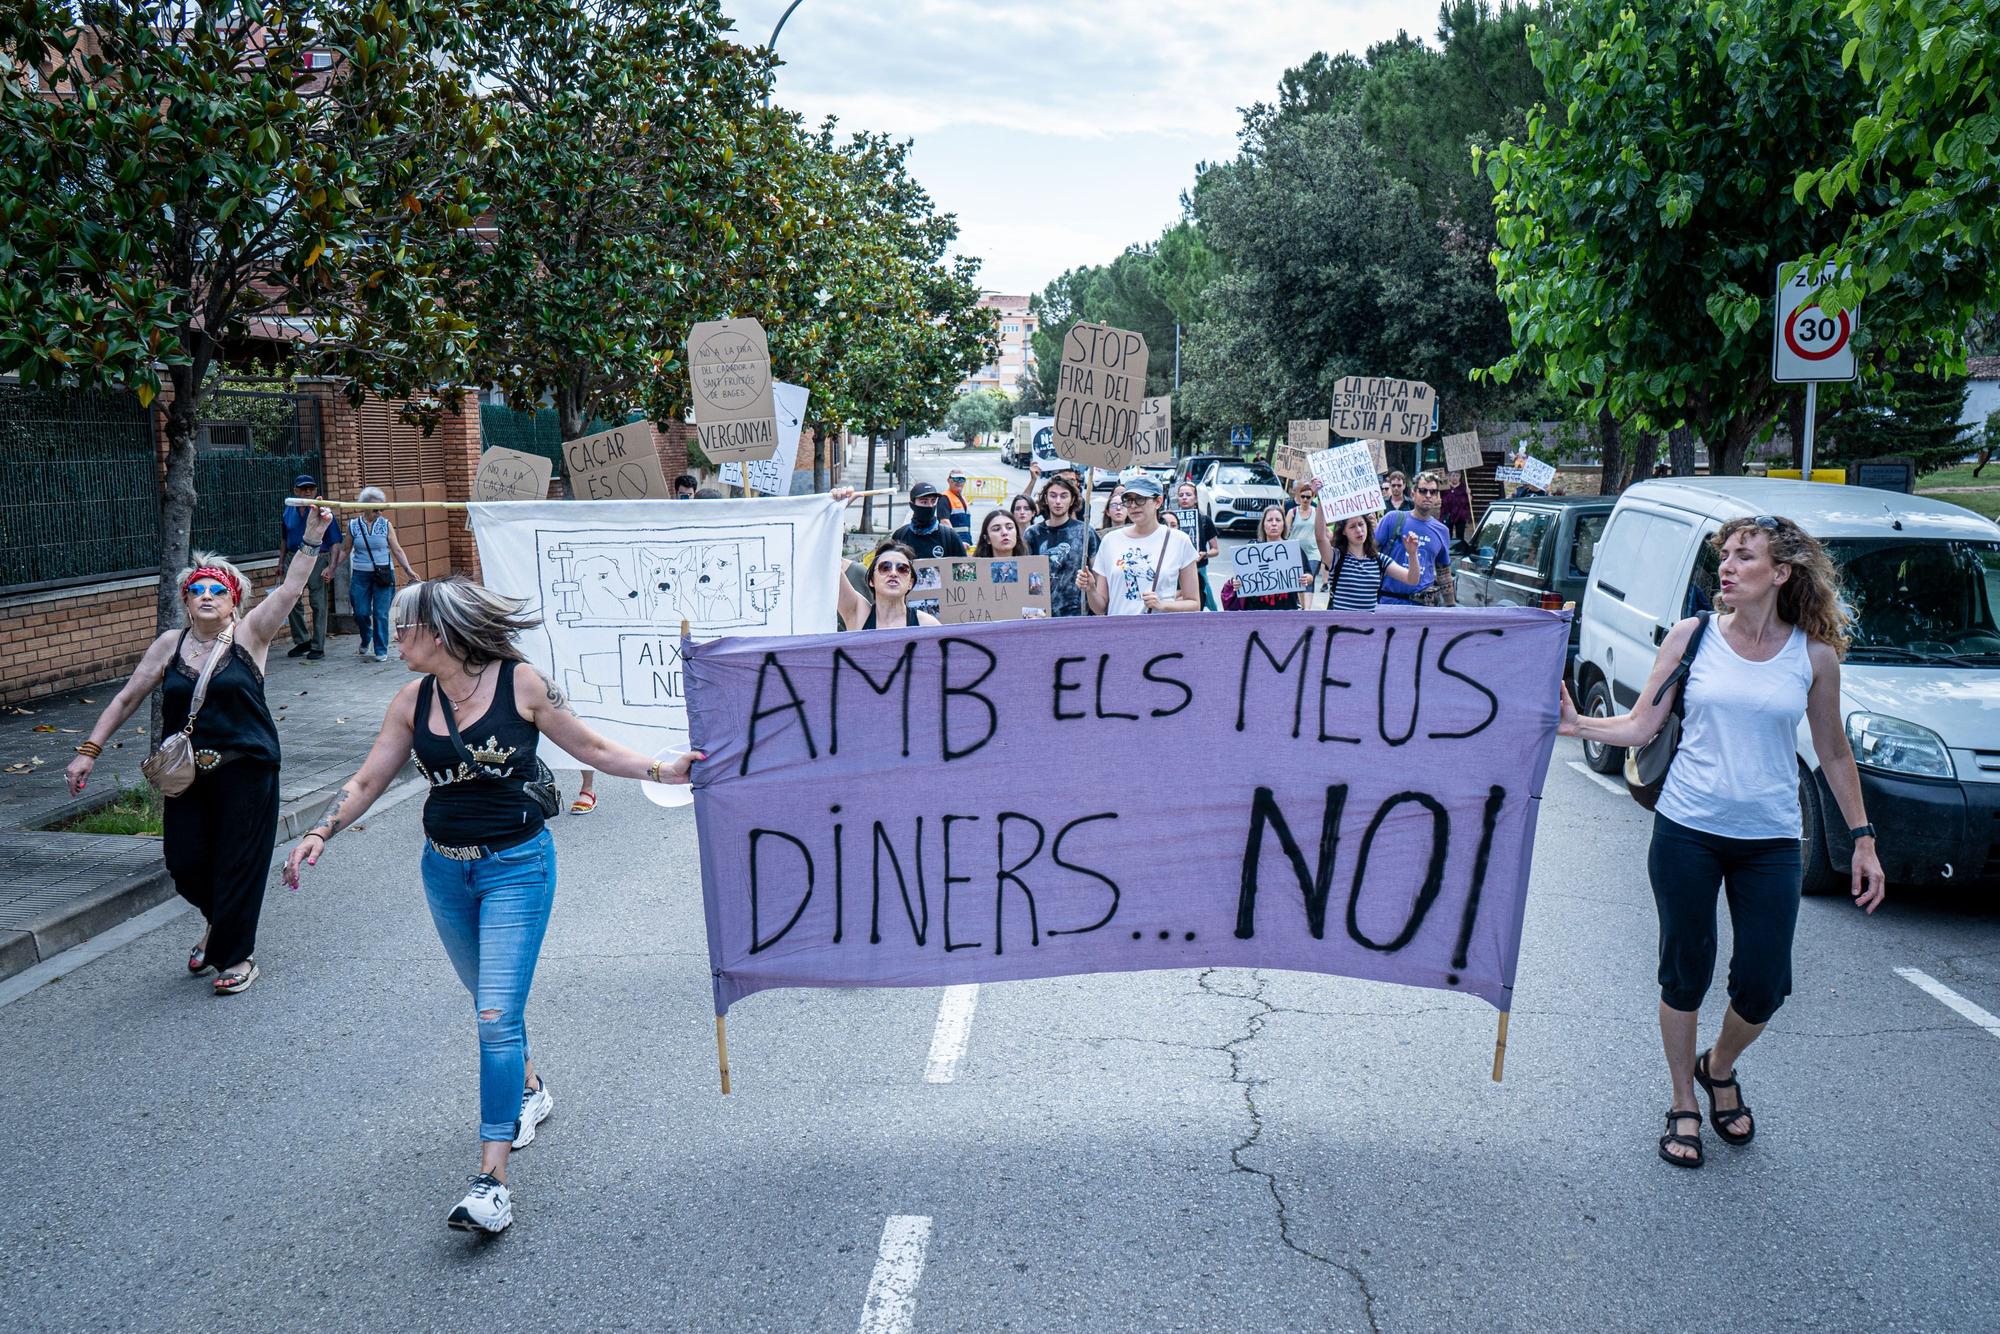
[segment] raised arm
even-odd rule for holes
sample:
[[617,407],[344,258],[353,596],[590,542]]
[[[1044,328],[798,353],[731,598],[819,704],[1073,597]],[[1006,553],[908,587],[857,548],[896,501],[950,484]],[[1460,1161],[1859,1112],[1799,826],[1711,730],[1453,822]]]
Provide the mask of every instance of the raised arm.
[[[180,632],[171,631],[158,637],[148,648],[131,676],[102,711],[86,739],[101,751],[125,722],[163,681],[165,671],[177,649]],[[70,761],[65,771],[71,795],[81,794],[96,763],[96,756],[79,753]]]
[[600,735],[572,711],[564,694],[532,668],[522,664],[514,670],[515,709],[544,736],[591,770],[616,776],[668,783],[687,783],[696,752],[684,752],[671,762],[656,762],[650,757]]
[[843,626],[850,628],[858,621],[865,618],[865,601],[847,576],[847,572],[854,565],[853,561],[843,558],[841,562],[841,572],[837,582],[837,611]]
[[400,689],[389,704],[379,734],[360,768],[331,798],[314,825],[292,850],[284,871],[284,882],[297,889],[300,866],[314,866],[332,838],[358,821],[400,771],[411,750],[415,724],[415,702],[420,683],[410,682]]
[[267,645],[277,635],[307,584],[317,557],[318,546],[333,518],[332,510],[316,505],[308,515],[303,543],[285,570],[283,580],[242,618],[238,628],[239,641],[247,651]]

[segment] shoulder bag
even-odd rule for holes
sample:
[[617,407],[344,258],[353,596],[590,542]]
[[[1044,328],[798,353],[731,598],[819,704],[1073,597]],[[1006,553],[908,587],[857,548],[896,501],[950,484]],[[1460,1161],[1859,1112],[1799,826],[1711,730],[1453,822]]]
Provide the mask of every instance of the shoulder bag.
[[1653,738],[1641,746],[1627,749],[1623,773],[1630,795],[1646,810],[1654,810],[1678,747],[1683,725],[1685,682],[1690,673],[1709,621],[1709,612],[1697,612],[1697,625],[1676,667],[1656,693],[1653,703],[1658,704],[1670,690],[1674,692],[1670,712]]
[[[386,590],[393,593],[395,589],[395,572],[388,555],[378,560],[374,553],[372,525],[367,520],[354,520],[355,529],[353,535],[363,542],[371,559],[372,570],[368,571],[370,588],[374,590]],[[382,522],[387,523],[386,517]]]
[[[191,737],[212,676],[225,656],[232,651],[234,625],[223,628],[203,665],[195,685],[187,721],[183,728],[167,738],[141,765],[142,776],[164,797],[176,797],[185,793],[193,783],[199,771]],[[179,660],[180,644],[177,640],[174,657]]]
[[[536,770],[534,777],[521,779],[524,792],[539,808],[545,820],[556,818],[560,810],[560,797],[552,771],[538,754],[535,758]],[[435,689],[451,741],[460,754],[461,761],[476,772],[481,767],[462,739],[449,696],[436,683],[435,676],[430,676],[424,681],[424,691]],[[419,725],[427,725],[428,700],[420,694],[418,713]]]

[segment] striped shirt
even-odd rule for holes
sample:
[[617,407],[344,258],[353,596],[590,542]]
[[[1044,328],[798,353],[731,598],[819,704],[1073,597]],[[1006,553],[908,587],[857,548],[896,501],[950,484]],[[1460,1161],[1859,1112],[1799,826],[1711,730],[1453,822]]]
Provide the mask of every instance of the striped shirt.
[[1341,552],[1335,554],[1333,582],[1329,610],[1371,612],[1377,609],[1382,579],[1386,576],[1390,562],[1387,557],[1378,552],[1372,560]]

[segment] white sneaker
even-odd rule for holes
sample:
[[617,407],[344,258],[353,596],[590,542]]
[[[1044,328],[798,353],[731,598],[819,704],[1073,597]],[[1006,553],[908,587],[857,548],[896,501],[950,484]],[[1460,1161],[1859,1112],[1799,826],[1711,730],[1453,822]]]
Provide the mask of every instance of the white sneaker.
[[520,1114],[517,1124],[517,1134],[511,1146],[516,1150],[521,1149],[533,1142],[536,1134],[536,1127],[550,1115],[553,1109],[553,1098],[545,1079],[538,1088],[524,1091]]
[[448,1226],[456,1230],[499,1233],[512,1223],[511,1197],[507,1187],[490,1174],[482,1173],[474,1178],[468,1191],[447,1217]]

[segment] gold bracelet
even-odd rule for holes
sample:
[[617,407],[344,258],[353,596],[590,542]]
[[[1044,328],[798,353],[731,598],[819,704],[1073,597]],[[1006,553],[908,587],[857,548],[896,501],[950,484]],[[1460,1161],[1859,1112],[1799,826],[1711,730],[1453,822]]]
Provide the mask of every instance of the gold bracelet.
[[648,773],[651,781],[658,783],[662,782],[661,773],[661,761],[656,758],[649,767]]
[[102,746],[93,740],[86,739],[83,743],[78,744],[74,748],[77,753],[86,757],[95,759],[102,756]]

